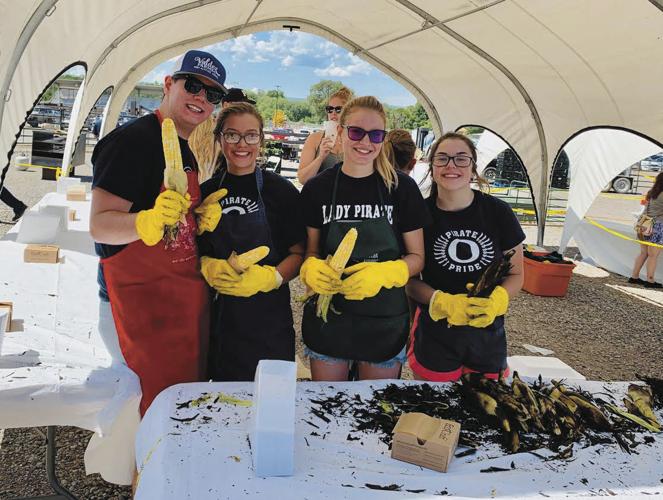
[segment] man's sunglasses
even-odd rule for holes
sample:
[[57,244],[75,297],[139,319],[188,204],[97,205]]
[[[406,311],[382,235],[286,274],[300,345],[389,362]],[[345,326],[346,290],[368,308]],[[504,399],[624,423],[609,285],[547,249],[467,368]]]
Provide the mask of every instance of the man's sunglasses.
[[220,103],[222,98],[226,94],[223,90],[212,86],[208,86],[196,78],[190,75],[180,76],[173,77],[174,82],[184,78],[184,89],[189,93],[195,95],[199,94],[202,89],[205,89],[206,98],[208,102],[215,105]]
[[328,113],[336,112],[337,114],[341,113],[341,112],[343,108],[342,106],[331,106],[327,105],[329,106],[325,106],[325,110],[327,114]]
[[350,140],[356,141],[360,141],[367,135],[368,135],[370,142],[376,144],[382,143],[384,141],[387,131],[378,129],[375,130],[367,131],[362,128],[354,126],[344,126],[347,130],[348,136]]

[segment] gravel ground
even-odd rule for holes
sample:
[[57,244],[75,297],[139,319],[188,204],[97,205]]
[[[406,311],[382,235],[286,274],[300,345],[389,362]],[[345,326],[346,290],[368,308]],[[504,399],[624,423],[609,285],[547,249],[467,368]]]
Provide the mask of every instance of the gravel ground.
[[[510,355],[533,355],[521,346],[525,343],[554,350],[556,356],[591,380],[632,380],[637,372],[663,378],[663,292],[638,289],[627,285],[624,278],[581,264],[572,278],[567,296],[563,298],[535,297],[524,292],[512,302],[506,321]],[[8,429],[0,432],[0,499],[22,496],[51,494],[46,483],[44,438],[34,429]],[[63,485],[82,500],[117,500],[130,498],[130,489],[108,484],[97,475],[85,476],[82,458],[91,432],[75,428],[58,428],[58,474]],[[12,167],[7,175],[7,187],[28,205],[36,203],[45,193],[54,190],[54,182],[41,180],[39,171],[18,172]],[[0,203],[0,236],[10,228],[11,210]],[[302,295],[302,285],[296,280],[291,285],[293,298]],[[301,304],[293,300],[293,307],[298,329],[301,316]],[[558,241],[559,233],[552,228],[546,232],[551,243]],[[570,247],[566,255],[576,256],[577,250]],[[536,233],[531,227],[527,229],[528,236]],[[410,372],[405,368],[403,376],[409,378]],[[633,292],[642,295],[642,300],[634,297]],[[83,169],[76,173],[90,175]],[[298,352],[303,360],[300,342]]]

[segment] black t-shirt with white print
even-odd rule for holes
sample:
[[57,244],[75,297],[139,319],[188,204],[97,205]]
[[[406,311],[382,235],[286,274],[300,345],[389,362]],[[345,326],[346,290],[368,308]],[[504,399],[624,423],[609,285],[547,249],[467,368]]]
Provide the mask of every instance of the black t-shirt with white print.
[[[133,213],[152,208],[160,192],[163,183],[165,163],[159,120],[155,114],[148,114],[115,129],[97,143],[92,156],[93,172],[93,188],[99,188],[133,203],[129,213]],[[182,156],[184,171],[197,171],[197,164],[186,140],[179,138],[179,144]],[[123,249],[127,245],[111,245],[95,243],[95,247],[98,255],[103,258],[111,256]]]
[[426,258],[422,276],[423,280],[432,287],[453,294],[466,293],[466,284],[470,282],[475,283],[489,264],[498,259],[500,255],[524,241],[525,235],[515,215],[509,205],[494,197],[475,190],[473,202],[463,210],[452,212],[439,209],[432,197],[426,200],[432,215],[433,223],[424,230]]
[[[307,182],[302,190],[302,205],[306,226],[323,230],[321,242],[325,236],[325,228],[331,220],[350,221],[373,219],[386,215],[387,219],[392,226],[399,242],[401,252],[405,253],[402,234],[422,228],[430,223],[430,217],[423,198],[414,180],[406,174],[398,172],[398,186],[389,193],[382,179],[377,172],[362,178],[351,177],[340,171],[341,163],[322,172]],[[336,198],[336,213],[331,215],[332,195],[337,172],[339,176]]]
[[[287,255],[291,246],[305,241],[306,235],[300,203],[300,194],[291,182],[277,174],[267,171],[263,171],[263,186],[261,194],[265,209],[273,243],[278,255]],[[222,187],[228,189],[228,193],[221,201],[224,216],[228,215],[239,216],[256,213],[259,209],[259,203],[258,190],[255,175],[247,175],[237,176],[226,172]],[[203,199],[207,196],[220,188],[222,172],[221,171],[200,186]],[[198,240],[199,251],[201,255],[214,255],[213,249],[210,241],[211,233],[203,233]]]

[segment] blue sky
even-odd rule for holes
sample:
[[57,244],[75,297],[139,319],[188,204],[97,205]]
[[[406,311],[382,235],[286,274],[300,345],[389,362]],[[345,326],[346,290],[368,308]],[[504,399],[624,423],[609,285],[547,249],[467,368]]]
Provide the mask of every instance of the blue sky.
[[[246,35],[203,48],[214,54],[227,69],[227,86],[266,90],[275,89],[278,84],[286,96],[304,98],[308,95],[310,86],[324,79],[341,81],[360,95],[374,95],[386,103],[396,106],[413,105],[416,101],[413,95],[397,82],[374,67],[346,50],[323,38],[308,33],[280,31],[273,31]],[[148,82],[163,81],[164,76],[172,71],[173,59],[156,67],[141,80]]]

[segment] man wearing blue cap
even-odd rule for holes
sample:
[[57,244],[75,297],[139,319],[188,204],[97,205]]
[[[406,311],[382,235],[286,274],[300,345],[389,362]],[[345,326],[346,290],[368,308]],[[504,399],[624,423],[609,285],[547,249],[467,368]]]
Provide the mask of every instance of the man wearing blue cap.
[[[203,380],[209,332],[209,302],[207,285],[201,274],[197,252],[196,235],[215,228],[221,217],[220,198],[226,193],[219,191],[211,194],[202,203],[195,158],[186,142],[194,128],[208,118],[225,93],[225,68],[211,53],[191,49],[176,61],[173,73],[165,77],[162,103],[156,111],[117,128],[99,141],[92,156],[94,168],[90,228],[100,259],[99,278],[102,316],[106,318],[111,307],[121,355],[116,344],[108,347],[139,376],[143,395],[140,410],[142,416],[154,398],[165,388],[177,383]],[[186,197],[164,186],[165,161],[161,136],[161,122],[168,118],[173,120],[179,139],[183,165],[188,181]],[[164,231],[168,227],[178,231]]]

